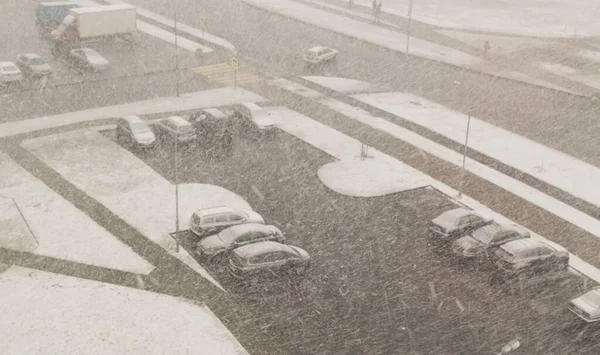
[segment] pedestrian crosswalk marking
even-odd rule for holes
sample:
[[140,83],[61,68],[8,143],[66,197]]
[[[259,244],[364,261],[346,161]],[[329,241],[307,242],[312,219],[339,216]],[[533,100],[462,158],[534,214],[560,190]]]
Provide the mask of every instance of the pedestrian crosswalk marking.
[[237,85],[243,85],[259,83],[265,80],[263,77],[250,73],[239,70],[237,70],[237,76],[235,70],[230,65],[223,63],[218,64],[192,68],[192,71],[212,81],[220,83],[228,86],[236,84]]

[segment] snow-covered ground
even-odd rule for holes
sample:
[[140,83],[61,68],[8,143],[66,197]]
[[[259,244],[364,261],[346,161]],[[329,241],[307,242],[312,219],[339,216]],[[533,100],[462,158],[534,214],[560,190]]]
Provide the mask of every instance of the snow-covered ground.
[[183,299],[136,289],[13,266],[0,273],[0,293],[2,297],[0,304],[0,354],[195,354],[218,355],[247,355],[248,353],[208,307]]
[[[215,280],[182,248],[176,253],[174,249],[174,241],[168,234],[175,231],[175,186],[128,151],[122,148],[95,130],[78,130],[65,133],[26,140],[22,145],[67,180],[112,211],[153,241],[190,266],[204,277],[217,284]],[[194,184],[181,184],[179,194],[180,230],[189,229],[189,219],[192,213],[199,208],[222,205],[227,205],[242,209],[251,209],[247,202],[235,193],[214,185]]]
[[437,32],[452,38],[456,39],[473,47],[483,50],[484,41],[489,41],[491,49],[489,51],[496,54],[506,54],[534,47],[546,46],[550,44],[550,41],[520,37],[495,35],[448,30],[438,30]]
[[[469,133],[469,147],[528,174],[538,179],[563,190],[596,206],[600,206],[600,190],[595,187],[600,179],[600,168],[584,162],[573,157],[476,118],[472,116]],[[390,92],[388,93],[360,94],[351,96],[356,99],[372,106],[391,113],[438,133],[459,143],[463,144],[466,135],[467,115],[450,109],[412,94],[400,92]]]
[[382,86],[358,80],[335,77],[315,76],[304,76],[303,79],[307,80],[326,88],[339,92],[348,94],[349,93],[353,93],[376,92],[386,90],[390,90]]
[[[543,69],[554,74],[565,77],[572,80],[583,83],[585,85],[598,89],[600,89],[600,73],[596,73],[592,74],[586,71],[582,71],[560,63],[553,63],[543,62],[539,64]],[[590,52],[584,52],[584,54],[590,54]]]
[[[596,0],[557,0],[551,1],[525,0],[413,0],[412,19],[436,26],[444,27],[486,31],[528,36],[547,37],[553,37],[596,36],[600,35],[600,25],[596,20],[600,15],[600,8]],[[407,18],[408,14],[409,0],[383,1],[382,12],[386,12]],[[355,4],[370,7],[372,0],[354,0]]]
[[112,106],[108,106],[56,115],[23,120],[13,119],[8,119],[8,123],[0,124],[0,138],[8,136],[83,122],[95,121],[100,119],[115,118],[130,115],[143,115],[156,114],[214,107],[230,105],[248,101],[253,102],[259,102],[266,101],[263,97],[241,88],[224,87],[215,89],[183,94],[179,97],[165,97]]
[[[313,90],[310,95],[306,95],[308,89],[299,84],[291,82],[285,79],[279,79],[268,82],[270,84],[314,100],[347,117],[387,133],[416,147],[432,155],[458,166],[462,166],[462,155],[452,150],[427,139],[415,133],[379,117],[375,117],[366,111],[325,96]],[[474,160],[467,158],[465,167],[467,171],[477,175],[541,207],[595,235],[600,237],[600,221],[593,218],[535,189]],[[571,255],[570,262],[571,267],[595,281],[600,283],[600,271],[574,255]],[[353,175],[347,174],[344,180],[332,181],[328,182],[335,191],[348,194],[352,192],[345,187],[352,184],[351,179],[356,177],[355,184],[365,183],[365,177],[359,175],[358,167]],[[462,194],[460,201],[473,208],[493,216],[496,220],[508,222],[506,218],[490,210],[478,202]],[[457,191],[426,176],[432,181],[431,185],[450,196],[456,196]],[[327,135],[332,129],[326,126],[321,135]],[[344,79],[339,77],[338,83],[342,84]],[[364,172],[364,176],[369,176],[371,172]],[[340,132],[336,132],[333,136],[339,136]],[[379,178],[376,182],[387,180]],[[534,236],[546,241],[544,237]],[[384,185],[384,189],[390,187]],[[353,81],[349,81],[350,86]]]
[[[379,26],[364,22],[289,0],[242,0],[250,5],[332,31],[356,38],[397,52],[406,53],[407,38],[405,34],[383,28]],[[571,92],[555,85],[512,70],[497,68],[491,63],[480,58],[460,51],[418,38],[411,37],[409,53],[413,55],[485,73],[492,75],[566,92]]]
[[[0,236],[0,247],[4,247],[81,263],[142,274],[150,274],[154,267],[85,214],[79,210],[4,154],[0,153],[0,196],[4,196],[1,207],[5,211],[0,218],[2,225],[2,236]],[[23,215],[22,217],[12,202],[16,203]]]

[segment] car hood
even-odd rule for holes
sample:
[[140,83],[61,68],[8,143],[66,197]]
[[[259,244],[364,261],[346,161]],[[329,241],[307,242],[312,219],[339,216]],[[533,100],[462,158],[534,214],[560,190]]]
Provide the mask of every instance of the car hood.
[[253,211],[247,211],[248,217],[247,223],[260,223],[264,224],[264,220],[262,216],[257,213]]
[[107,65],[108,65],[108,61],[104,58],[99,56],[87,56],[87,60],[92,66],[103,67]]
[[264,115],[258,115],[254,117],[253,116],[253,120],[259,128],[263,129],[266,128],[270,128],[274,126],[275,126],[275,121],[270,115],[266,114]]
[[49,64],[43,64],[41,65],[33,65],[31,66],[31,70],[37,72],[50,72],[51,70],[51,68]]
[[457,251],[464,252],[476,252],[477,250],[482,248],[482,244],[469,235],[467,235],[456,240],[453,244],[453,249]]
[[228,244],[227,244],[220,239],[218,235],[213,235],[202,240],[198,243],[198,247],[199,247],[204,251],[206,252],[217,251],[228,247]]
[[153,132],[136,132],[134,135],[136,140],[140,143],[151,143],[155,141],[155,136]]

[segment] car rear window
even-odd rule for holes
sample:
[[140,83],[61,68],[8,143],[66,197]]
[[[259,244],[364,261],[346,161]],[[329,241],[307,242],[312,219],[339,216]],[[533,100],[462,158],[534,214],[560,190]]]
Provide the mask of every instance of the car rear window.
[[511,261],[514,260],[515,256],[502,248],[498,248],[494,253],[496,256],[503,260]]
[[192,125],[182,125],[178,127],[178,130],[182,133],[187,133],[193,131],[193,129],[194,129]]
[[232,263],[236,266],[240,267],[246,264],[247,262],[247,260],[241,257],[235,253],[232,253],[232,255],[230,259]]
[[40,58],[34,57],[29,60],[29,63],[32,65],[42,65],[46,63]]
[[7,73],[18,72],[18,68],[15,66],[9,65],[11,66],[6,66],[2,67],[2,71]]

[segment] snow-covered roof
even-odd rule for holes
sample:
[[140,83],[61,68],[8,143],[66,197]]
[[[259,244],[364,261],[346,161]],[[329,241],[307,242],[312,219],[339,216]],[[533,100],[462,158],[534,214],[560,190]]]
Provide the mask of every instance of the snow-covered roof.
[[262,242],[246,245],[236,249],[233,252],[243,258],[247,258],[267,252],[274,251],[282,251],[289,252],[291,249],[291,247],[287,245],[271,241]]

